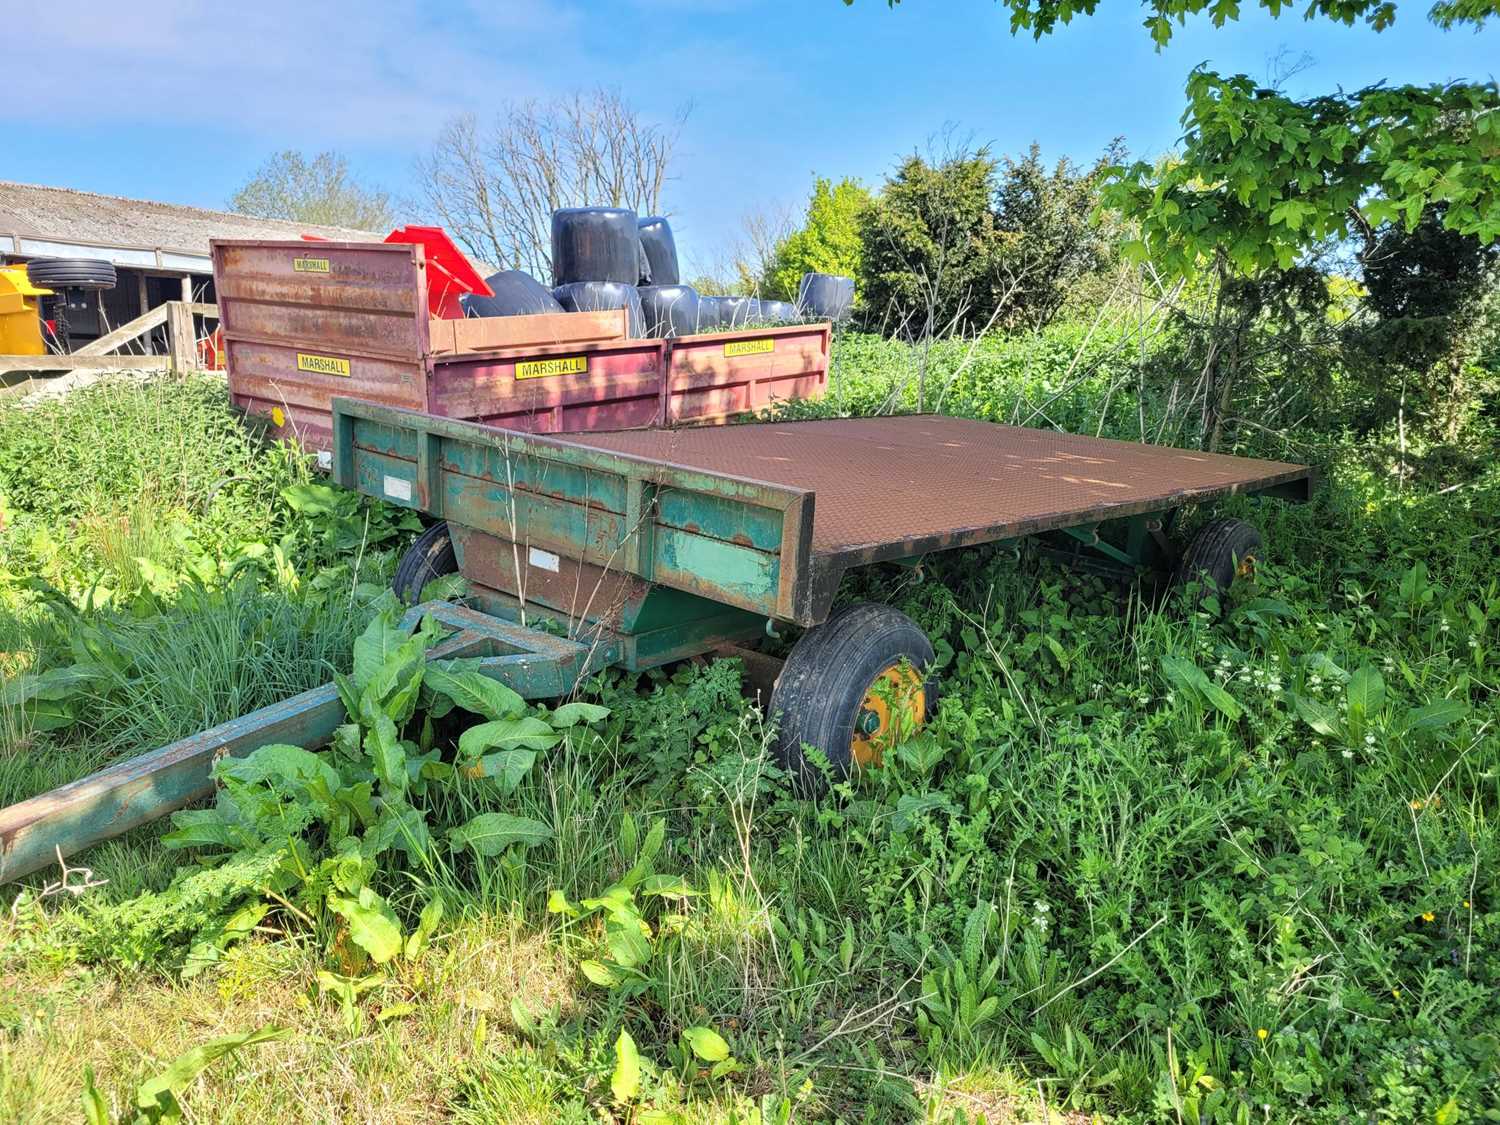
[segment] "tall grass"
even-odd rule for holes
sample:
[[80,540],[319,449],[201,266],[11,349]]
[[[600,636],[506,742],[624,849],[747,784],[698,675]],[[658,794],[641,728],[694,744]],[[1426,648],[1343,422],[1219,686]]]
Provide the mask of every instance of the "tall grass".
[[[932,637],[941,662],[942,702],[925,731],[889,755],[887,765],[811,800],[793,791],[766,754],[767,729],[724,662],[593,682],[588,693],[613,711],[592,733],[576,728],[508,794],[458,778],[432,800],[433,854],[372,874],[409,931],[420,905],[440,895],[451,927],[420,960],[391,969],[358,1035],[343,1027],[312,982],[335,958],[292,911],[278,913],[195,994],[219,1024],[239,1017],[247,977],[279,999],[256,1018],[295,1023],[300,1041],[265,1048],[264,1084],[212,1078],[193,1104],[253,1106],[262,1117],[329,1116],[421,1090],[425,1112],[468,1120],[585,1120],[629,1113],[608,1090],[618,1033],[628,1029],[650,1060],[643,1104],[695,1120],[952,1121],[1071,1118],[1212,1123],[1479,1120],[1500,1100],[1500,737],[1499,472],[1492,466],[1446,491],[1400,486],[1349,458],[1307,507],[1235,498],[1220,509],[1258,522],[1268,545],[1256,578],[1214,617],[1064,571],[1024,550],[997,548],[929,559],[922,572],[876,568],[854,577],[843,594],[895,603]],[[309,682],[342,662],[364,604],[351,574],[309,600],[270,581],[182,593],[139,618],[121,608],[4,642],[52,662],[77,637],[94,639],[119,666],[81,716],[80,735],[0,758],[0,769],[46,771],[63,750],[85,755],[158,742]],[[1047,422],[1129,438],[1152,409],[1125,386],[1129,366],[1070,376],[1079,330],[1059,328],[1045,339],[954,354],[945,407],[1005,421]],[[624,879],[655,821],[666,826],[656,866],[702,893],[645,910],[654,955],[639,991],[604,990],[575,970],[583,960],[611,955],[604,927],[547,910],[552,891],[579,902]],[[887,410],[912,394],[910,355],[880,340],[842,339],[830,403],[803,410]],[[487,811],[528,817],[552,828],[551,841],[486,857],[446,847],[444,830]],[[670,1061],[686,1026],[711,1026],[724,1034],[746,1071],[719,1082]],[[97,852],[124,894],[167,872],[159,848],[137,838]],[[117,1082],[145,1066],[138,1043],[111,1041]],[[22,1058],[41,1058],[51,1033],[29,1023],[18,1034]],[[76,961],[40,933],[36,960]],[[506,1015],[512,995],[536,1018],[527,1032]],[[66,1057],[77,1070],[97,1049],[72,1043]],[[308,1073],[328,1084],[309,1111]],[[437,727],[433,745],[446,748],[458,728]],[[52,987],[27,981],[26,1004]]]

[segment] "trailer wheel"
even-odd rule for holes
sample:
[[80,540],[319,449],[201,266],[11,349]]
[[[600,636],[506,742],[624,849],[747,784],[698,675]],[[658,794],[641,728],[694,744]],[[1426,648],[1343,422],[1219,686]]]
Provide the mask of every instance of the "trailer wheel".
[[458,568],[456,556],[446,522],[440,521],[428,528],[412,543],[399,562],[392,584],[393,590],[402,601],[408,604],[416,604],[425,586],[436,579],[456,572]]
[[776,755],[779,761],[805,788],[815,784],[819,775],[803,748],[810,745],[824,752],[838,777],[880,762],[883,752],[924,722],[936,704],[937,683],[931,671],[935,655],[930,641],[908,617],[890,606],[862,602],[839,611],[823,625],[808,631],[792,648],[772,694],[771,711],[779,716]]
[[1225,518],[1211,521],[1194,535],[1182,557],[1177,574],[1177,583],[1181,588],[1197,583],[1195,606],[1212,593],[1228,591],[1236,580],[1253,576],[1256,561],[1263,546],[1262,536],[1254,526],[1240,519]]

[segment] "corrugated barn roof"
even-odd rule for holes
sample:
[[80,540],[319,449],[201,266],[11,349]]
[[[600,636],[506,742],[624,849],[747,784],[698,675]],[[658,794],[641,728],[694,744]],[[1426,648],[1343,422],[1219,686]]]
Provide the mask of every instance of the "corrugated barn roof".
[[344,241],[380,241],[385,235],[351,229],[256,218],[228,212],[51,187],[0,181],[0,254],[27,257],[56,255],[108,258],[118,265],[198,272],[209,271],[209,243],[212,238],[294,239],[305,233]]

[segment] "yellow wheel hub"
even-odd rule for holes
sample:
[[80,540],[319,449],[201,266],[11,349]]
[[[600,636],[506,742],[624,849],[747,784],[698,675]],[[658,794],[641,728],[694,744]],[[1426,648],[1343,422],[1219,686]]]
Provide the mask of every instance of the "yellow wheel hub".
[[885,750],[918,729],[925,720],[926,706],[924,679],[920,672],[908,664],[891,666],[877,676],[868,690],[856,717],[851,749],[852,761],[861,768],[880,764]]

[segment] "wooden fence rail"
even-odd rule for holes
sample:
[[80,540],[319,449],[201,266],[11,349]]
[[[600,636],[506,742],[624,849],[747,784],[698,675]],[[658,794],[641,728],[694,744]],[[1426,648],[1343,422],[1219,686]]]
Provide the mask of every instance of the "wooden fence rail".
[[[15,356],[0,354],[0,374],[56,372],[63,375],[120,370],[142,371],[191,370],[199,366],[195,317],[218,319],[217,305],[194,302],[174,301],[163,304],[68,354]],[[168,353],[164,355],[144,354],[113,354],[118,350],[163,326],[167,329]]]

